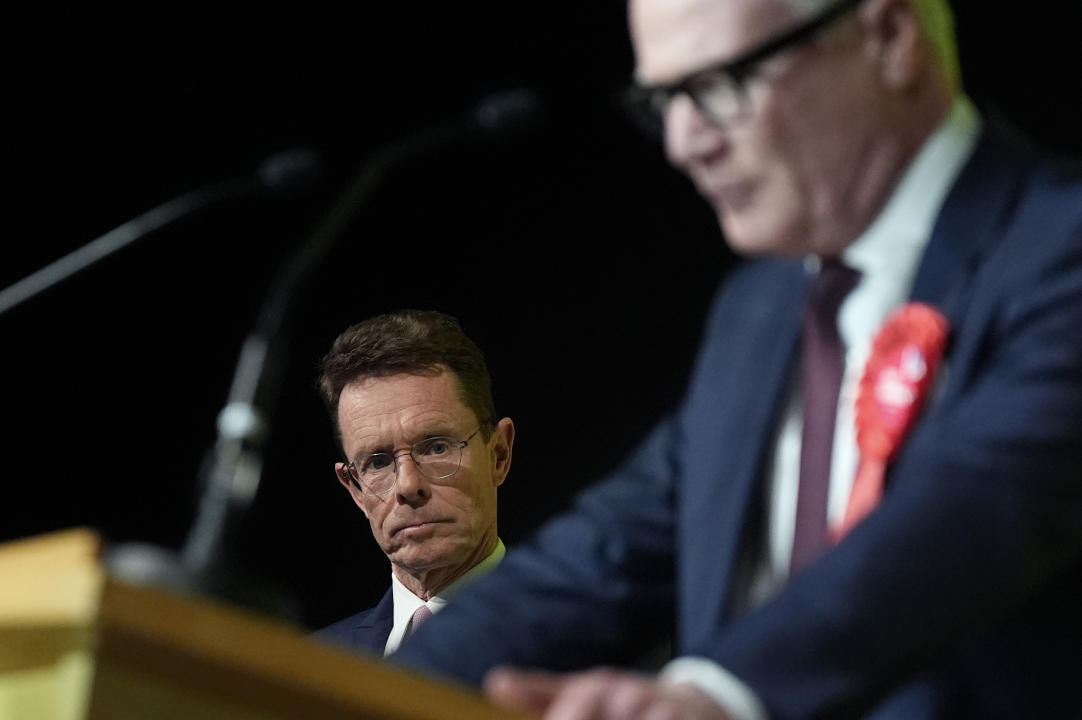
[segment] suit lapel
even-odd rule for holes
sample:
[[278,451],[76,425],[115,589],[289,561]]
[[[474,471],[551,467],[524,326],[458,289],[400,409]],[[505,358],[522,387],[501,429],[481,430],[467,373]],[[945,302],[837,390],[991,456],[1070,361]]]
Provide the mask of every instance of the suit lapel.
[[374,608],[368,613],[359,619],[353,630],[353,645],[369,649],[382,654],[393,626],[393,592],[389,589]]
[[960,352],[957,329],[963,326],[969,306],[976,276],[984,260],[1003,236],[1001,225],[1012,212],[1017,200],[1018,177],[1023,168],[1001,131],[989,125],[979,140],[973,155],[950,190],[935,225],[927,248],[920,262],[911,295],[911,300],[928,303],[940,310],[950,323],[951,330],[943,362],[923,414],[929,414],[945,398],[950,389],[951,367]]
[[731,287],[730,301],[721,305],[711,339],[713,348],[704,363],[698,396],[707,398],[706,403],[694,409],[691,422],[701,424],[691,435],[688,500],[682,510],[695,520],[682,526],[694,528],[697,537],[684,539],[699,568],[718,567],[718,571],[691,579],[697,586],[694,593],[685,594],[685,600],[693,605],[691,617],[707,618],[721,611],[728,613],[735,579],[740,576],[738,562],[740,547],[759,526],[764,456],[770,450],[799,338],[800,312],[807,289],[807,277],[800,262],[773,262],[758,263]]
[[1014,204],[1015,173],[1004,170],[1010,159],[994,128],[983,133],[973,155],[950,190],[918,269],[910,299],[934,305],[947,317],[953,327],[958,325],[965,313],[972,277],[981,257],[991,250],[995,227]]

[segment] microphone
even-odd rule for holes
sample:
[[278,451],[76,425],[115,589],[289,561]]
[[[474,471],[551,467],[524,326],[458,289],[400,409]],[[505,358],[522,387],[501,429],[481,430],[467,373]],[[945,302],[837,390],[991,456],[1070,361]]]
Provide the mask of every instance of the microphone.
[[314,152],[304,149],[293,149],[270,156],[251,174],[209,184],[162,203],[38,270],[0,292],[0,315],[107,257],[160,229],[204,209],[236,199],[267,193],[276,195],[290,193],[312,184],[319,175],[319,163]]
[[217,415],[217,439],[205,457],[200,476],[201,492],[195,518],[178,558],[169,558],[151,549],[135,547],[114,553],[114,568],[123,566],[145,577],[150,575],[182,587],[219,596],[281,616],[295,610],[287,598],[267,592],[268,588],[257,583],[245,583],[233,557],[242,520],[257,492],[262,474],[262,450],[269,432],[289,343],[290,326],[301,289],[387,172],[403,163],[452,144],[478,139],[490,140],[510,136],[537,124],[542,115],[538,97],[528,90],[512,90],[485,98],[466,114],[422,130],[377,149],[357,171],[308,238],[300,244],[280,269],[265,297],[254,326],[243,343],[225,407]]
[[540,99],[534,91],[520,88],[507,91],[487,98],[475,107],[472,114],[477,126],[487,132],[504,133],[516,132],[529,128],[537,127],[543,117],[543,107]]

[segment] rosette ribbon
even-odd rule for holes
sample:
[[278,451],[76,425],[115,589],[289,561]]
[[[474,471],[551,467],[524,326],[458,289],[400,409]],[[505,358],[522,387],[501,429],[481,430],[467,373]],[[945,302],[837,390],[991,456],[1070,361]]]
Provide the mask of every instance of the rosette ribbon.
[[925,303],[911,302],[899,308],[890,315],[873,342],[872,350],[859,386],[855,417],[857,440],[860,456],[857,472],[844,516],[830,531],[834,541],[838,541],[877,506],[882,497],[886,468],[899,450],[907,433],[916,421],[928,395],[945,350],[949,333],[949,321],[935,308]]

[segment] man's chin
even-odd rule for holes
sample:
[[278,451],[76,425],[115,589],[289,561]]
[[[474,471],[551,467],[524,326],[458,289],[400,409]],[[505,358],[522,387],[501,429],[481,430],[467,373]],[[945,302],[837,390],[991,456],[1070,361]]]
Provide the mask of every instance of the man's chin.
[[800,257],[806,253],[803,244],[773,224],[757,223],[751,218],[735,218],[719,211],[718,216],[723,236],[731,249],[738,254],[745,256],[760,256],[764,255]]
[[458,547],[449,543],[430,540],[428,542],[410,543],[403,544],[388,556],[392,563],[411,570],[428,570],[444,566],[452,563]]
[[769,254],[777,254],[780,249],[777,241],[773,238],[742,232],[735,232],[727,230],[723,223],[722,231],[728,245],[736,253],[743,256],[759,256]]

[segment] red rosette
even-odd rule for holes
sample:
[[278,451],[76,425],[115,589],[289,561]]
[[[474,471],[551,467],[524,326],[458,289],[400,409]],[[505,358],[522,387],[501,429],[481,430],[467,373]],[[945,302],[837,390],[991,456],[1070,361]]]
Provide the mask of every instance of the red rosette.
[[844,519],[832,532],[836,541],[875,508],[881,497],[886,466],[899,449],[905,436],[919,415],[943,356],[949,334],[949,322],[938,310],[926,303],[907,303],[890,315],[875,340],[860,383],[855,415],[857,442],[860,452],[860,461]]
[[935,307],[921,303],[910,303],[901,307],[890,316],[876,338],[860,384],[856,408],[856,423],[857,441],[862,456],[888,461],[896,454],[906,434],[919,414],[944,353],[949,332],[949,322]]

